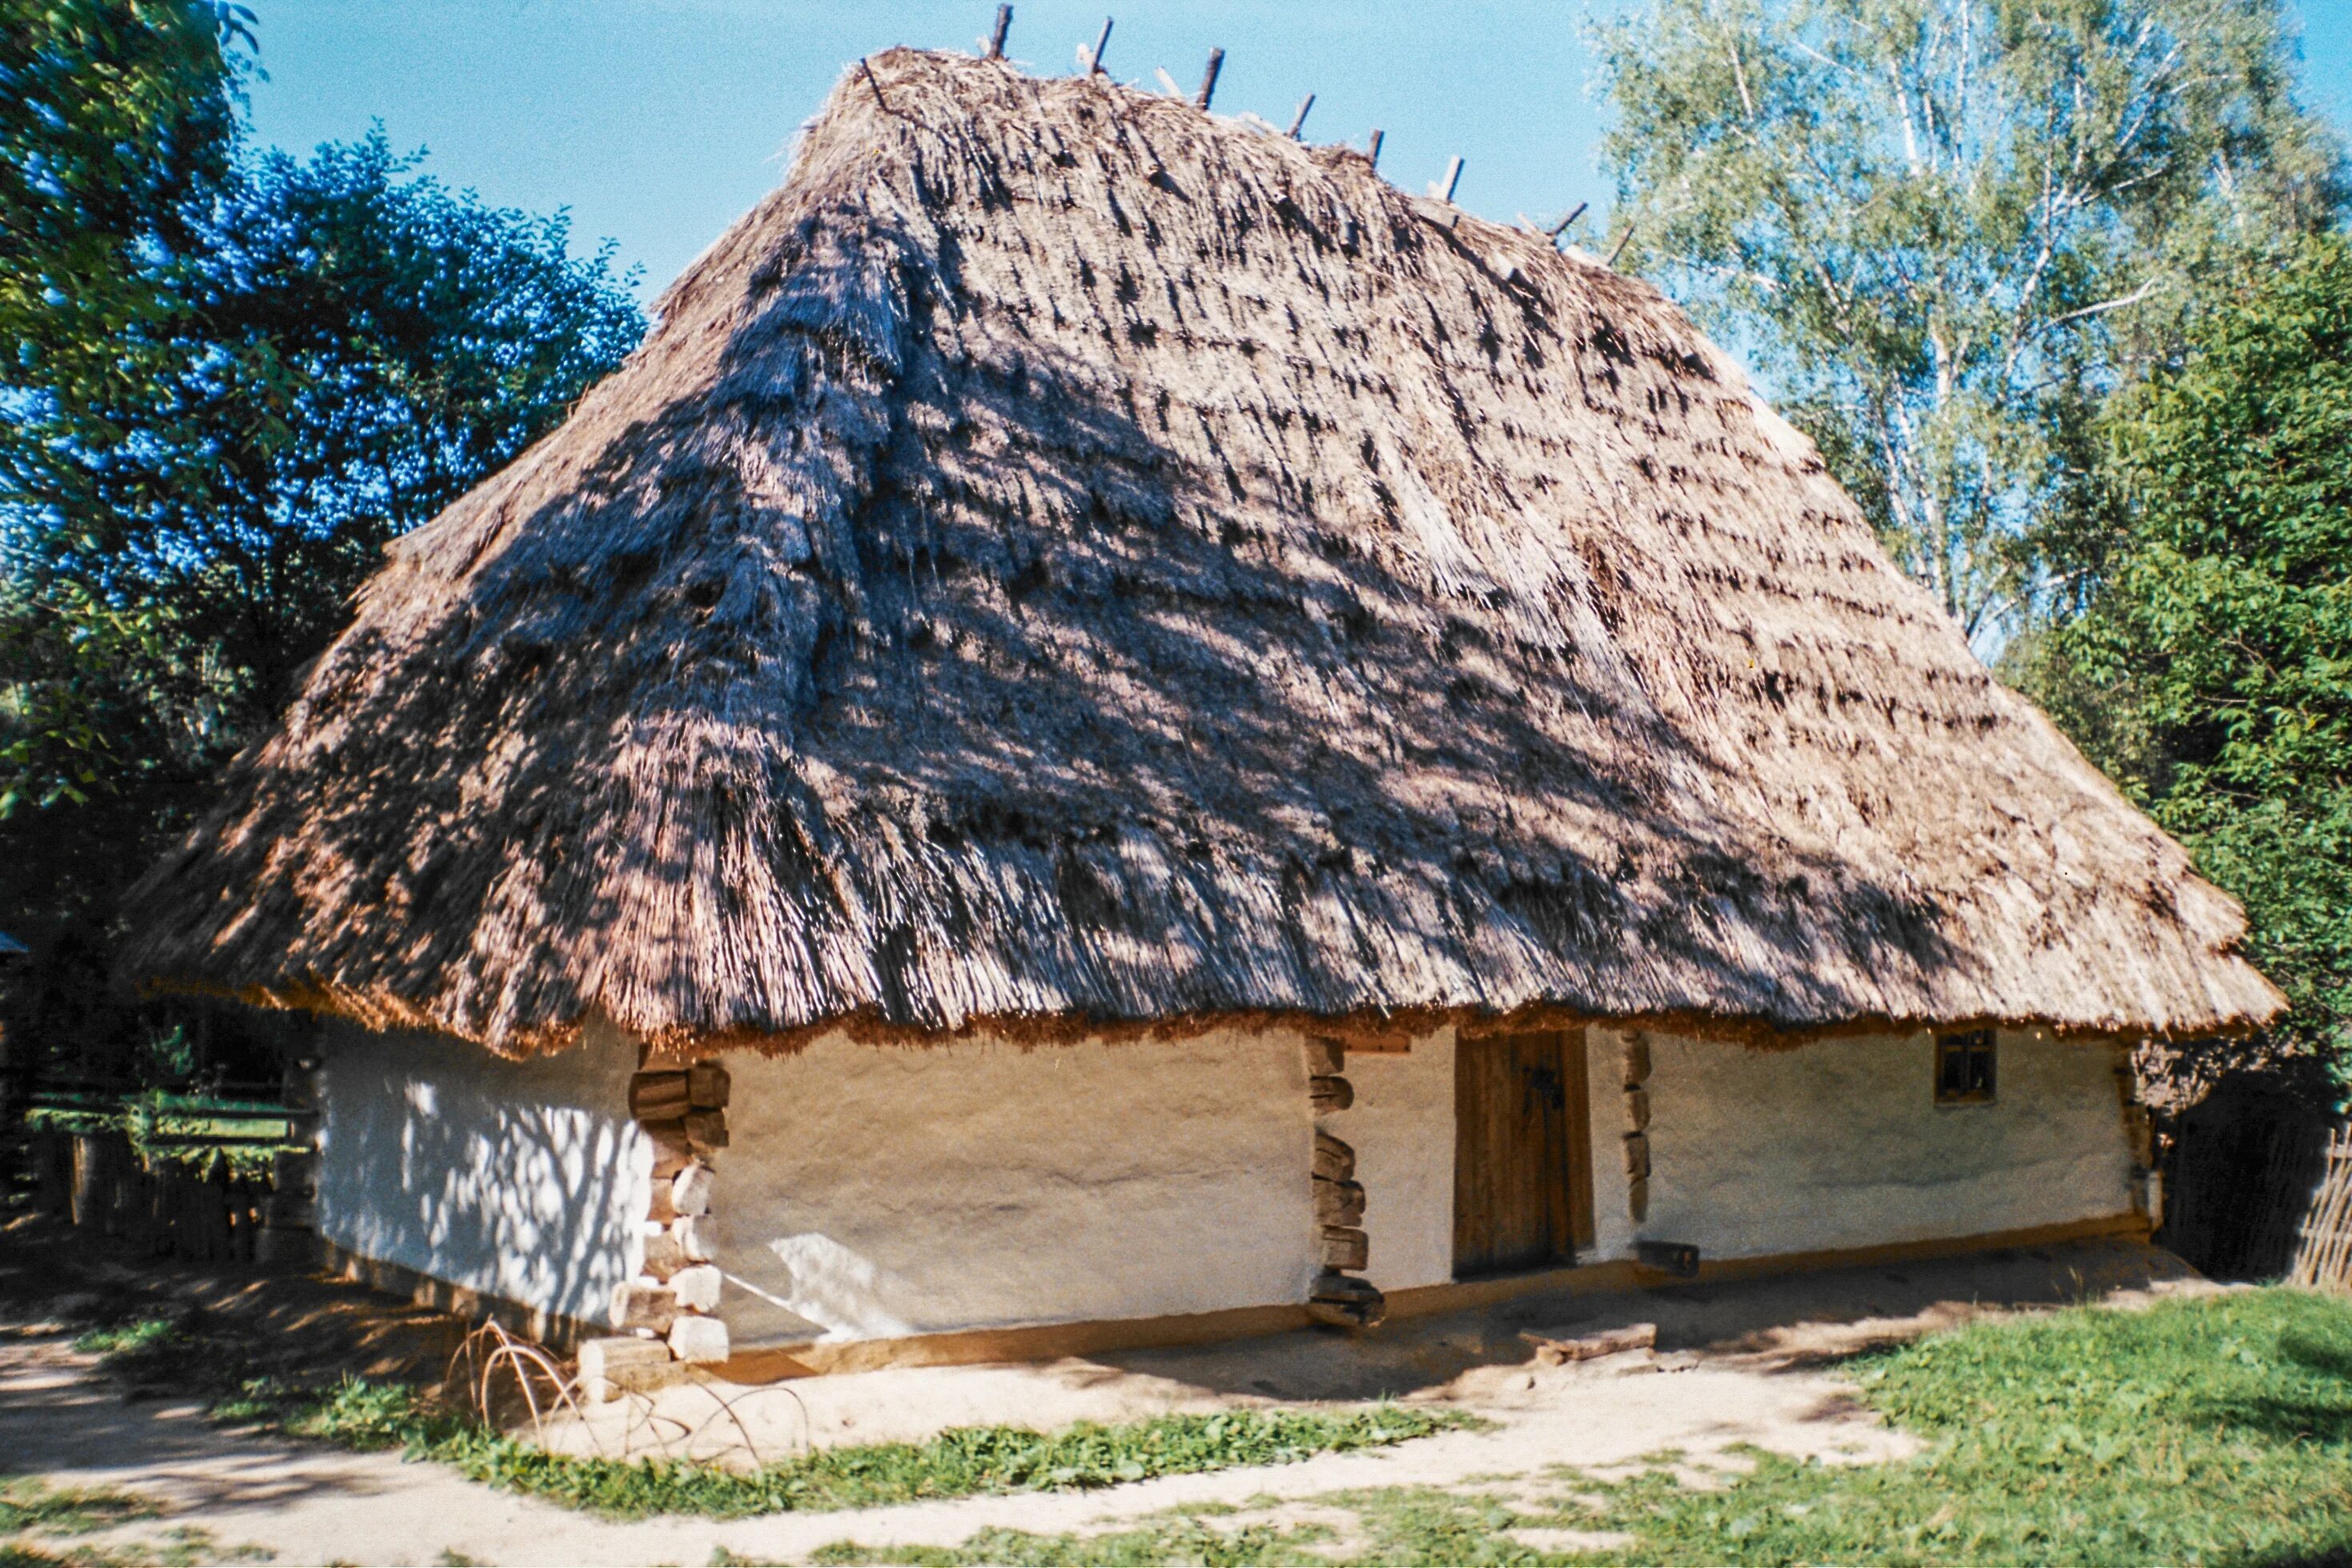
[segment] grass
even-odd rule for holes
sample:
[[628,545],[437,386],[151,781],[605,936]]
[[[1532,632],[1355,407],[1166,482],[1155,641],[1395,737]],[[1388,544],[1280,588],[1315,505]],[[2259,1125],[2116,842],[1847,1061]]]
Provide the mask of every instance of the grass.
[[[61,1547],[54,1538],[83,1535],[155,1517],[162,1511],[153,1501],[138,1494],[105,1489],[58,1489],[27,1477],[0,1480],[0,1568],[194,1568],[198,1564],[257,1561],[252,1549],[223,1549],[205,1531],[184,1528],[126,1545],[78,1544]],[[26,1538],[33,1535],[53,1538],[40,1542]]]
[[249,1350],[236,1336],[199,1321],[147,1319],[92,1331],[75,1342],[136,1391],[205,1395],[215,1420],[267,1427],[354,1448],[401,1448],[408,1458],[445,1462],[477,1481],[617,1519],[683,1514],[725,1519],[779,1512],[866,1508],[908,1501],[1039,1490],[1097,1488],[1163,1475],[1296,1462],[1316,1454],[1387,1446],[1471,1422],[1461,1415],[1383,1405],[1345,1413],[1242,1411],[1165,1416],[1112,1426],[1082,1423],[1051,1433],[1003,1426],[950,1429],[923,1443],[887,1443],[816,1449],[751,1473],[659,1458],[625,1461],[555,1454],[435,1407],[405,1385],[351,1377],[316,1387],[249,1374]]
[[[1316,1497],[1314,1505],[1355,1514],[1354,1560],[1382,1563],[1871,1563],[2264,1564],[2352,1563],[2352,1302],[2281,1289],[2172,1302],[2137,1312],[2079,1309],[2024,1321],[1982,1324],[1859,1359],[1851,1366],[1862,1396],[1895,1424],[1930,1441],[1927,1453],[1895,1464],[1839,1466],[1750,1452],[1751,1468],[1700,1488],[1683,1484],[1658,1455],[1633,1475],[1601,1478],[1559,1469],[1497,1489],[1408,1488]],[[1198,1512],[1092,1537],[990,1531],[950,1549],[827,1547],[820,1561],[1078,1564],[1172,1561],[1244,1564],[1338,1561],[1309,1530],[1256,1521],[1225,1529]],[[1623,1544],[1547,1552],[1523,1532],[1540,1529],[1616,1534]]]

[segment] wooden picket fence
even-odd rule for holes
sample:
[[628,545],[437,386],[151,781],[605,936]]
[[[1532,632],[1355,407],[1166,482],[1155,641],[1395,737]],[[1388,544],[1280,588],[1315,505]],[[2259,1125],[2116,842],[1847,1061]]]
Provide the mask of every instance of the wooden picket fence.
[[113,1238],[151,1255],[202,1261],[273,1261],[289,1251],[284,1243],[307,1234],[311,1221],[306,1164],[283,1160],[268,1174],[239,1173],[220,1155],[206,1162],[143,1158],[123,1132],[37,1130],[27,1135],[26,1157],[34,1177],[36,1206],[86,1234]]
[[2297,1286],[2352,1291],[2352,1126],[2338,1126],[2328,1140],[2324,1174],[2313,1191],[2298,1232],[2298,1247],[2289,1279]]

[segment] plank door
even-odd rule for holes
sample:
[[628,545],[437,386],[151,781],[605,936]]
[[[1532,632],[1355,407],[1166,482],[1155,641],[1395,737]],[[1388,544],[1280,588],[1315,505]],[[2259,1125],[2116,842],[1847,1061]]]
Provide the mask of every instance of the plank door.
[[1577,1245],[1591,1245],[1593,1231],[1589,1108],[1583,1030],[1466,1034],[1458,1042],[1455,1063],[1457,1138],[1454,1193],[1454,1271],[1457,1278],[1571,1262]]

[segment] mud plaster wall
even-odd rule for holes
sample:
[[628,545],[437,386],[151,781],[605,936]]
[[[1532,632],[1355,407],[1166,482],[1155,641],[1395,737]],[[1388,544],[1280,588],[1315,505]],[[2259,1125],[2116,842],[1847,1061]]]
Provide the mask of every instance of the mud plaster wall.
[[1316,1270],[1310,1184],[1311,1124],[1301,1037],[1272,1031],[1213,1034],[1188,1040],[1023,1047],[982,1039],[923,1048],[878,1048],[831,1036],[788,1058],[731,1057],[730,1147],[719,1156],[712,1205],[726,1288],[721,1309],[737,1345],[856,1339],[1027,1323],[1159,1316],[1303,1300]]
[[1452,1278],[1454,1151],[1454,1030],[1451,1026],[1412,1041],[1408,1054],[1349,1052],[1344,1069],[1356,1096],[1351,1109],[1325,1118],[1326,1129],[1356,1149],[1358,1179],[1366,1188],[1365,1230],[1370,1237],[1369,1261],[1362,1275],[1384,1291],[1444,1282]]
[[[1818,1250],[2024,1228],[2128,1212],[2130,1161],[2115,1073],[2118,1048],[2103,1043],[2059,1042],[2035,1032],[2000,1032],[1995,1104],[1939,1108],[1933,1103],[1930,1034],[1821,1040],[1790,1051],[1768,1052],[1652,1033],[1650,1210],[1641,1238],[1696,1244],[1705,1256],[1731,1257]],[[1610,1116],[1601,1086],[1615,1070],[1595,1031],[1595,1164],[1617,1159],[1625,1125],[1622,1105]]]
[[626,1083],[636,1064],[636,1046],[608,1026],[593,1026],[579,1049],[517,1064],[460,1041],[421,1034],[377,1034],[341,1023],[330,1027],[324,1049],[324,1106],[317,1199],[320,1233],[350,1251],[517,1302],[593,1321],[604,1321],[614,1288],[633,1269],[640,1245],[635,1222],[646,1213],[652,1151],[626,1116]]

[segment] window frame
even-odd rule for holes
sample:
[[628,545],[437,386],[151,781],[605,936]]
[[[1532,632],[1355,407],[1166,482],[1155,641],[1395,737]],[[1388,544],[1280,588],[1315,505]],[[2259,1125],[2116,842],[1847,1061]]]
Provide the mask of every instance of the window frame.
[[[1986,1028],[1934,1033],[1931,1085],[1933,1104],[1940,1110],[1998,1104],[1998,1030]],[[1958,1089],[1949,1088],[1953,1077],[1947,1066],[1956,1056],[1963,1059],[1958,1074]]]

